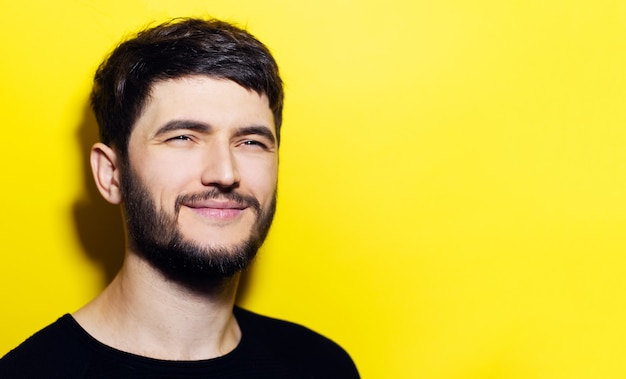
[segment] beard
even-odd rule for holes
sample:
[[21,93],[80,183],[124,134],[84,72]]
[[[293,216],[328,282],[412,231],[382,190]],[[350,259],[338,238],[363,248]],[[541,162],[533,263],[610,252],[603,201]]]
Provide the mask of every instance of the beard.
[[[146,262],[159,271],[168,279],[193,287],[203,286],[209,283],[217,283],[231,277],[249,266],[266,237],[271,225],[276,208],[276,193],[267,209],[263,210],[255,197],[238,194],[234,189],[224,190],[215,187],[203,192],[177,196],[172,215],[162,209],[158,209],[148,190],[128,164],[122,169],[121,186],[130,249],[143,258]],[[218,198],[233,201],[252,210],[256,217],[248,237],[238,244],[227,246],[203,245],[185,238],[178,227],[177,220],[181,205]]]

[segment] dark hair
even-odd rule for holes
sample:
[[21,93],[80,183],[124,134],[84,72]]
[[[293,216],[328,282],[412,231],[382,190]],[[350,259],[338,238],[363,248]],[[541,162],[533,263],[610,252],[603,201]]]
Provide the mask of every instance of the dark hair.
[[202,75],[231,80],[245,88],[267,96],[270,108],[273,113],[277,137],[279,142],[283,103],[283,89],[276,62],[267,48],[253,36],[244,30],[223,21],[187,18],[172,20],[140,32],[132,38],[120,44],[100,65],[95,75],[91,99],[91,105],[98,123],[102,142],[115,148],[123,160],[127,159],[127,147],[132,128],[142,112],[152,87],[156,82],[188,76]]

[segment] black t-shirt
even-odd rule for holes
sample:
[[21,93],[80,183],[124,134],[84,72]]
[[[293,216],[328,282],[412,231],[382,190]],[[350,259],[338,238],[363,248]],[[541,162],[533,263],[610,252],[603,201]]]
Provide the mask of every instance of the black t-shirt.
[[339,346],[330,340],[300,325],[258,315],[236,307],[234,313],[242,333],[241,341],[235,349],[222,357],[197,361],[171,361],[148,358],[124,352],[103,344],[93,338],[68,314],[37,333],[0,359],[0,379],[25,378],[189,378],[266,378],[347,379],[360,378],[357,370],[349,355]]

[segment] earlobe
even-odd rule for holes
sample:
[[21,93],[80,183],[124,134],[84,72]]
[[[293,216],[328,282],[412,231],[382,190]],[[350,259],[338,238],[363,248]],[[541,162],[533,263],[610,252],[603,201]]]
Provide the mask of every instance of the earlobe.
[[90,161],[95,183],[99,191],[106,201],[113,204],[120,204],[122,200],[119,177],[120,173],[118,158],[116,152],[108,146],[102,143],[97,143],[92,146],[90,157]]

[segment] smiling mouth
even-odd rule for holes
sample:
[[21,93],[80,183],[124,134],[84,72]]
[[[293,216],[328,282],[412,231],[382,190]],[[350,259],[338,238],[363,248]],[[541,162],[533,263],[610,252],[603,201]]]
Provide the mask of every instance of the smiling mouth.
[[248,196],[242,195],[236,192],[223,192],[215,188],[203,192],[186,194],[177,197],[175,204],[175,213],[178,214],[183,206],[188,209],[203,219],[210,222],[213,221],[218,223],[235,221],[246,214],[251,211],[258,216],[261,212],[261,208],[259,202],[252,196]]
[[182,204],[203,217],[216,220],[231,220],[241,215],[248,207],[238,202],[229,201],[225,201],[207,200],[209,201],[204,201],[187,204]]
[[221,220],[228,220],[236,218],[244,212],[244,209],[230,208],[200,208],[192,207],[191,209],[202,216],[212,219]]

